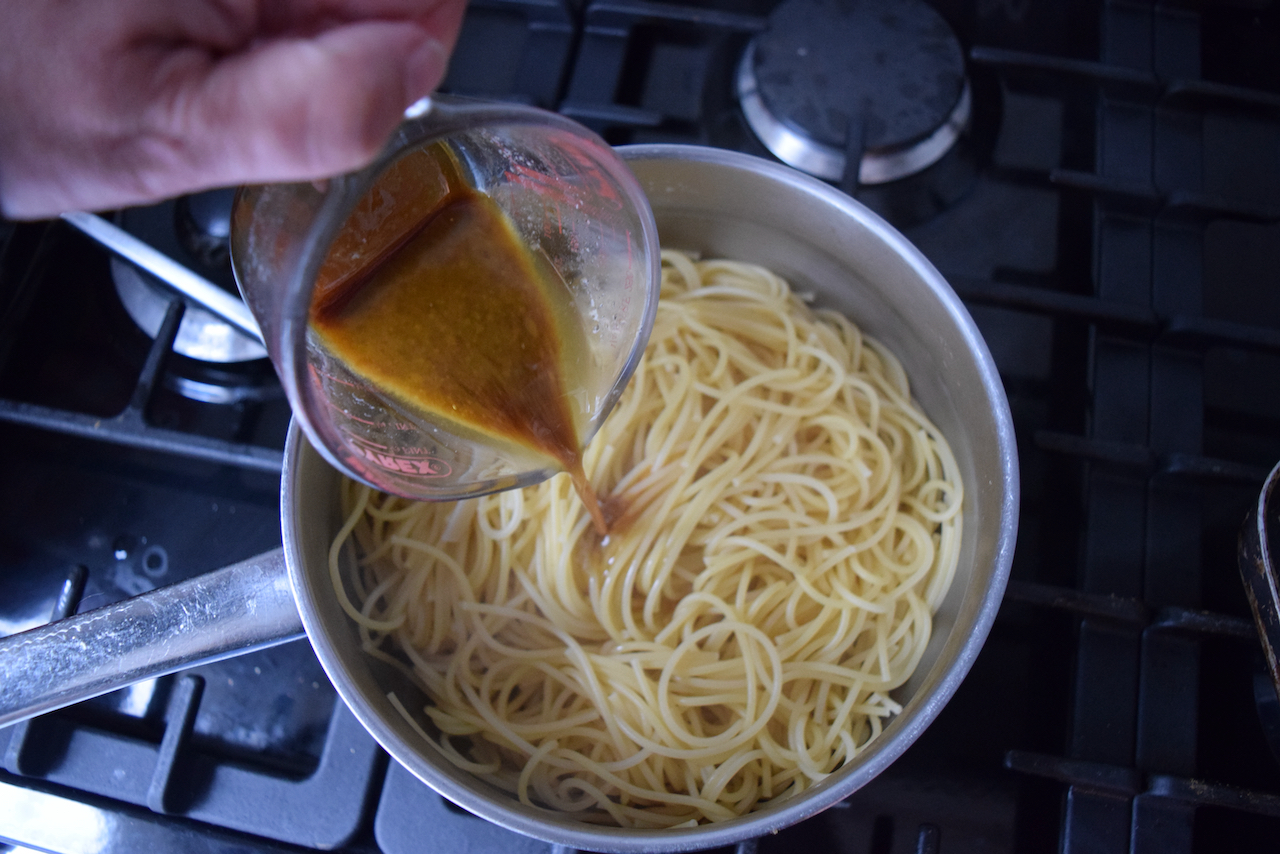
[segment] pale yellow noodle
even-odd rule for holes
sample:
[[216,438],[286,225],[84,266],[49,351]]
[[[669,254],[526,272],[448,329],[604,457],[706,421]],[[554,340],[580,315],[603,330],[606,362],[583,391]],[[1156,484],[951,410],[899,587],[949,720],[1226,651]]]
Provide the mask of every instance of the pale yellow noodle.
[[[341,604],[360,626],[367,650],[413,675],[432,700],[419,717],[392,701],[442,756],[529,802],[567,811],[589,821],[655,828],[722,820],[805,790],[855,757],[901,707],[888,696],[911,676],[930,638],[931,617],[945,595],[959,556],[962,492],[956,462],[943,436],[911,402],[906,376],[895,357],[838,313],[810,310],[779,277],[757,266],[664,252],[662,293],[651,341],[628,389],[584,455],[584,467],[595,488],[623,511],[602,543],[567,478],[457,504],[415,504],[348,483],[343,490],[348,519],[329,555]],[[349,540],[359,556],[343,587],[339,568]]]

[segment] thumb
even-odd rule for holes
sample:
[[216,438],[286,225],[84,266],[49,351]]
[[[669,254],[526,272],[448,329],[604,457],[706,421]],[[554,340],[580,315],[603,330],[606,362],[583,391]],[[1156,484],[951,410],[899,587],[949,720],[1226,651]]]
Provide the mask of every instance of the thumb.
[[191,140],[193,165],[207,173],[221,173],[234,183],[313,179],[359,168],[375,155],[412,102],[434,90],[443,77],[447,66],[447,49],[415,23],[376,21],[345,24],[308,39],[281,39],[257,45],[245,53],[224,58],[210,68],[207,75],[180,98],[184,139]]

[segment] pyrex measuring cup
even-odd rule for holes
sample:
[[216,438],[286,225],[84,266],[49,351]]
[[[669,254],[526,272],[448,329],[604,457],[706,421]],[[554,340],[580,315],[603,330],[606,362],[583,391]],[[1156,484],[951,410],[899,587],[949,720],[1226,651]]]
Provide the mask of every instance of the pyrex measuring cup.
[[[412,405],[340,359],[313,327],[309,313],[318,276],[343,265],[357,266],[387,246],[376,245],[416,216],[431,176],[423,172],[424,151],[444,152],[470,186],[496,204],[535,263],[564,285],[569,310],[562,312],[580,333],[564,388],[581,445],[589,441],[625,386],[644,348],[656,308],[660,259],[656,230],[647,201],[629,170],[606,143],[573,121],[537,109],[438,96],[422,116],[405,121],[376,161],[364,170],[319,183],[282,184],[242,188],[233,208],[231,246],[236,280],[258,323],[295,415],[314,446],[336,468],[379,489],[417,499],[456,499],[534,483],[561,470],[550,458]],[[519,337],[524,317],[495,321]]]

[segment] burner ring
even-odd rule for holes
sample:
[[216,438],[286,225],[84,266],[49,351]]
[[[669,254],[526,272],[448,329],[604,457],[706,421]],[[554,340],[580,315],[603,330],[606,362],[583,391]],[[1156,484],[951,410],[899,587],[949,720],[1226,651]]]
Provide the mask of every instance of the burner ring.
[[[795,130],[774,115],[765,104],[756,87],[751,65],[754,61],[754,45],[749,45],[739,66],[738,93],[742,110],[748,123],[769,151],[783,163],[824,180],[837,181],[843,177],[847,160],[845,151],[825,144]],[[940,160],[953,146],[969,125],[972,109],[971,89],[966,79],[959,99],[946,122],[925,138],[897,149],[865,150],[859,168],[858,183],[862,185],[883,184],[916,174]]]
[[866,138],[858,171],[859,185],[885,184],[923,171],[947,154],[970,125],[972,95],[959,44],[941,16],[925,3],[863,3],[829,5],[822,0],[787,0],[770,16],[771,29],[750,41],[737,68],[736,89],[743,117],[767,149],[784,163],[825,180],[838,181],[845,177],[847,127],[856,103],[862,104]]

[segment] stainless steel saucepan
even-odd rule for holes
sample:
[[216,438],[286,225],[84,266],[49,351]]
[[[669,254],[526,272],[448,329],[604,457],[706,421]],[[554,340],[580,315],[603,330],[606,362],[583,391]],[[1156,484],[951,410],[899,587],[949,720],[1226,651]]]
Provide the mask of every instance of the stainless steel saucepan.
[[905,708],[856,760],[802,795],[723,823],[689,828],[637,831],[588,825],[526,805],[453,766],[424,743],[386,698],[393,689],[412,710],[420,697],[394,670],[362,654],[355,629],[333,596],[327,565],[327,550],[339,524],[338,476],[293,428],[286,448],[281,497],[283,550],[144,596],[0,641],[0,725],[202,661],[297,637],[304,629],[343,700],[392,756],[445,797],[482,817],[523,833],[564,845],[598,851],[655,852],[715,847],[780,829],[826,808],[870,781],[914,741],[951,697],[979,652],[1001,601],[1014,549],[1019,493],[1015,440],[1007,402],[986,345],[957,297],[927,260],[897,232],[849,197],[785,167],[735,153],[687,146],[638,146],[622,150],[652,203],[663,246],[764,264],[825,305],[842,310],[898,354],[913,384],[913,395],[950,441],[965,481],[963,545],[956,579],[936,618],[931,641],[915,676],[894,695]]

